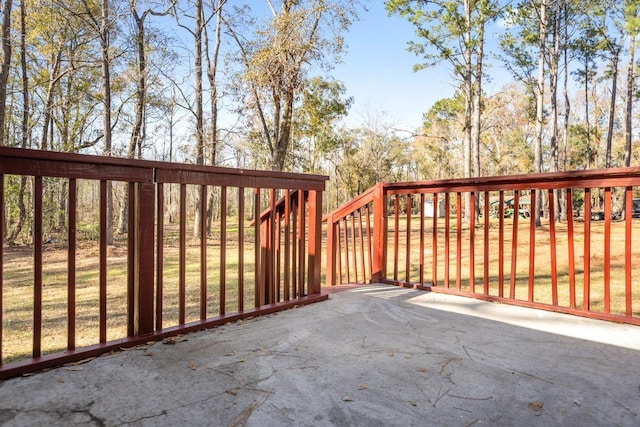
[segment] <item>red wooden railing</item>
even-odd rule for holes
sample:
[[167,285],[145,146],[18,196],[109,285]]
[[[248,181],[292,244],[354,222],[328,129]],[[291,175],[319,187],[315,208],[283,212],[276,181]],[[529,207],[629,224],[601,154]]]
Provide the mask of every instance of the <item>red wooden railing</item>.
[[[640,273],[640,249],[636,243],[640,236],[640,200],[634,201],[634,194],[640,190],[640,168],[615,169],[437,181],[379,184],[325,217],[327,224],[326,284],[381,282],[603,319],[640,325],[640,286],[634,285],[632,278]],[[568,213],[566,220],[558,221],[559,201]],[[536,224],[533,206],[541,208],[541,224]],[[477,212],[465,220],[465,212]]]
[[[28,176],[33,188],[30,213],[33,241],[31,249],[32,275],[26,286],[15,278],[17,271],[5,256],[9,249],[0,243],[0,379],[91,357],[115,349],[132,346],[146,342],[325,299],[320,293],[321,209],[326,177],[121,159],[0,147],[0,204],[6,212],[9,190],[5,186],[6,176]],[[58,179],[64,182],[68,195],[63,204],[68,213],[67,227],[63,240],[67,259],[65,291],[55,304],[66,306],[66,325],[58,336],[49,336],[50,327],[43,325],[54,305],[43,297],[43,291],[60,285],[48,283],[43,257],[48,248],[43,245],[43,180]],[[96,336],[94,341],[79,344],[78,323],[87,321],[77,313],[80,309],[78,289],[84,279],[80,277],[78,263],[85,255],[78,249],[79,182],[98,182],[98,240],[98,294],[89,303],[95,310],[95,330],[82,333]],[[114,270],[107,243],[107,210],[108,184],[119,183],[127,185],[128,227],[124,240],[127,256],[124,266],[127,282],[124,293],[125,326],[120,334],[109,329],[121,314],[118,307],[110,307],[119,282],[109,279]],[[207,235],[207,215],[200,215],[199,236],[192,240],[186,228],[190,219],[187,193],[199,193],[199,208],[202,213],[215,206],[207,206],[208,192],[216,190],[218,195],[215,208],[221,214],[215,236]],[[11,335],[16,312],[22,312],[20,322],[30,324],[31,342],[23,342],[22,354],[8,356],[6,336]],[[174,194],[179,193],[177,238],[169,223],[167,194]],[[33,295],[27,307],[17,307],[12,287],[20,285]],[[165,283],[165,277],[177,266],[177,283]],[[7,227],[4,213],[0,218],[0,235],[4,237]],[[215,243],[218,255],[214,261],[208,251]],[[285,199],[284,209],[275,209],[279,196]],[[167,241],[177,240],[177,251],[170,251]],[[188,270],[198,269],[197,279],[188,279]],[[236,211],[234,223],[228,222],[227,211]],[[212,271],[218,278],[211,281]],[[246,217],[261,220],[249,222]]]

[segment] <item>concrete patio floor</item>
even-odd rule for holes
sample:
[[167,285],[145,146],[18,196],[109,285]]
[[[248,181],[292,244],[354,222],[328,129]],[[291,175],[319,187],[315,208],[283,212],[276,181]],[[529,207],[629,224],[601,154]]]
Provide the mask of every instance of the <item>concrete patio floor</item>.
[[283,425],[438,426],[502,425],[507,426],[640,426],[640,328],[432,293],[375,284],[332,294],[328,301],[128,350],[79,364],[0,383],[0,424],[8,426],[62,425],[151,426],[279,426]]

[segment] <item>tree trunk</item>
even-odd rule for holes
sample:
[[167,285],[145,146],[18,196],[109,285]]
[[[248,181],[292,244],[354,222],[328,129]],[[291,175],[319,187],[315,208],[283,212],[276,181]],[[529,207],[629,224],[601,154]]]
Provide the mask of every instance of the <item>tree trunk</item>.
[[611,63],[612,71],[611,96],[610,101],[608,125],[605,158],[605,168],[610,168],[612,161],[612,148],[613,132],[615,117],[615,108],[617,92],[618,67],[619,59],[619,51],[615,51],[613,55]]
[[[210,130],[210,165],[217,165],[217,160],[216,156],[218,148],[218,130],[217,126],[218,122],[218,102],[217,79],[217,72],[221,42],[222,10],[222,2],[218,0],[215,5],[216,20],[214,50],[212,58],[209,54],[209,38],[205,26],[204,36],[205,54],[207,65],[207,73],[210,89],[211,129]],[[207,230],[210,234],[213,220],[213,191],[210,195],[207,212]]]
[[[464,126],[464,178],[471,178],[472,166],[472,143],[473,145],[472,130],[473,96],[472,67],[471,64],[472,55],[471,36],[471,6],[469,0],[464,0],[465,14],[465,54],[464,58],[465,66],[465,75],[463,84],[463,88],[465,99]],[[471,197],[470,193],[465,193],[465,198],[464,221],[469,224],[471,217],[471,212],[469,208],[471,205]]]
[[[203,92],[202,69],[202,46],[203,24],[203,4],[202,0],[196,0],[194,40],[195,39],[194,51],[195,57],[195,113],[196,159],[196,164],[203,165],[205,153],[204,140],[203,107]],[[198,191],[195,196],[195,217],[193,231],[193,238],[200,236],[200,219],[203,214],[201,207],[200,192]]]
[[[569,83],[569,75],[568,44],[569,37],[568,30],[568,9],[567,2],[564,0],[562,5],[563,17],[564,38],[563,49],[564,77],[563,80],[563,94],[565,103],[565,107],[563,125],[563,129],[564,133],[563,138],[563,165],[562,170],[567,171],[568,140],[569,136],[569,124],[571,108],[571,102],[569,96],[568,81]],[[561,220],[564,221],[568,220],[568,216],[573,214],[571,212],[567,212],[566,205],[566,192],[562,190],[560,199],[562,207],[561,211]]]
[[[542,141],[544,118],[544,86],[545,76],[544,72],[545,64],[545,56],[547,29],[546,24],[546,12],[547,0],[542,0],[540,5],[539,16],[540,21],[539,32],[539,58],[538,69],[537,92],[536,123],[536,129],[534,151],[534,172],[538,173],[542,173]],[[541,226],[541,211],[540,206],[542,191],[536,190],[537,194],[535,206],[532,206],[536,226]]]
[[[109,0],[102,0],[101,7],[101,12],[100,27],[98,31],[100,39],[101,54],[102,87],[104,108],[103,115],[104,151],[104,155],[108,156],[112,156],[112,128],[111,111],[112,101],[111,92],[110,61],[110,12]],[[107,180],[106,203],[106,216],[107,228],[106,232],[107,244],[113,245],[113,232],[114,218],[112,182]]]
[[629,60],[627,69],[626,92],[625,126],[625,155],[624,166],[629,167],[631,163],[632,149],[632,134],[633,130],[632,126],[633,108],[633,103],[635,91],[634,77],[636,36],[631,34],[629,49]]
[[12,55],[11,34],[11,20],[12,0],[5,0],[2,10],[2,29],[1,33],[2,37],[2,62],[0,65],[0,146],[6,145],[5,136],[6,100],[7,98],[7,84],[11,66]]

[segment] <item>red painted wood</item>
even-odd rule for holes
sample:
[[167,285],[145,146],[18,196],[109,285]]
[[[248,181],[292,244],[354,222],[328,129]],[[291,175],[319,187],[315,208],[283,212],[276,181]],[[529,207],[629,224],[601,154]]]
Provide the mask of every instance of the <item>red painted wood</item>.
[[136,308],[136,314],[135,335],[141,335],[154,333],[154,290],[155,286],[154,277],[154,244],[155,212],[155,185],[150,183],[137,183],[136,208],[135,212],[137,249],[136,258]]
[[42,332],[42,289],[43,285],[42,258],[42,246],[43,230],[42,226],[43,216],[43,180],[41,176],[36,176],[34,182],[34,209],[33,236],[34,276],[33,326],[32,358],[37,358],[41,356]]
[[200,210],[199,215],[199,223],[200,257],[200,299],[199,303],[200,309],[200,320],[203,320],[207,318],[207,232],[206,228],[207,218],[207,186],[203,185],[199,185],[199,206],[195,208]]
[[[531,303],[534,299],[535,264],[535,250],[536,226],[535,219],[536,215],[535,210],[538,209],[537,200],[537,190],[531,190],[530,194],[531,210],[529,219],[530,224],[529,229],[530,229],[529,248],[529,261],[528,294],[528,299]],[[513,215],[517,215],[516,211]]]
[[512,239],[511,262],[511,275],[510,280],[509,299],[515,299],[515,293],[517,273],[517,253],[518,231],[518,222],[519,214],[518,216],[519,196],[520,194],[518,190],[514,191],[513,207],[513,211],[512,215],[513,219],[512,230]]
[[360,263],[360,270],[362,275],[363,283],[367,283],[367,276],[365,266],[365,260],[364,237],[364,229],[362,217],[362,211],[358,209],[358,230],[359,232],[358,237],[359,241]]
[[[299,207],[298,224],[298,250],[299,254],[298,259],[298,272],[299,276],[298,281],[298,297],[309,295],[305,291],[305,278],[306,264],[305,260],[306,232],[305,233],[307,223],[306,218],[307,212],[306,203],[307,199],[303,191],[299,189],[298,194]],[[309,212],[309,216],[311,219],[311,215]]]
[[433,193],[433,205],[432,232],[432,286],[436,286],[438,282],[438,271],[437,267],[438,261],[438,248],[437,244],[438,234],[438,220],[437,220],[439,212],[438,195],[437,193]]
[[412,204],[412,200],[411,195],[407,195],[405,208],[406,214],[406,227],[405,260],[405,273],[406,281],[409,282],[410,280],[411,264],[411,234]]
[[504,192],[500,190],[499,195],[498,220],[499,220],[498,233],[498,271],[499,297],[504,297],[504,261],[505,263],[504,249]]
[[445,238],[445,260],[444,267],[445,271],[444,276],[444,286],[449,289],[450,285],[450,214],[451,216],[450,208],[450,194],[445,192],[445,228],[444,232]]
[[100,183],[100,232],[99,255],[99,337],[100,343],[106,343],[107,339],[107,182],[103,179]]
[[160,183],[156,185],[157,216],[156,227],[157,225],[156,236],[156,249],[157,253],[156,262],[156,317],[155,330],[161,330],[163,326],[163,313],[164,283],[164,279],[163,275],[164,271],[164,185]]
[[309,214],[308,248],[307,252],[308,258],[308,295],[318,295],[322,292],[320,287],[321,279],[321,262],[322,240],[322,192],[313,190],[309,192],[309,203],[308,216]]
[[356,283],[360,283],[358,276],[358,267],[357,262],[358,258],[356,236],[356,229],[355,216],[355,212],[350,215],[350,231],[351,235],[350,237],[352,253],[353,267],[354,275],[354,279]]
[[[137,246],[138,242],[136,231],[136,220],[129,220],[127,223],[128,236],[127,237],[127,317],[127,336],[131,337],[135,335],[135,327],[136,323],[135,312],[136,267]],[[135,218],[136,206],[136,199],[137,195],[136,190],[135,183],[132,182],[128,184],[128,211],[130,218]]]
[[551,272],[552,298],[552,305],[558,305],[558,291],[557,268],[556,234],[555,225],[556,220],[555,213],[555,205],[554,190],[549,189],[548,192],[549,214],[550,247],[550,251],[551,259],[550,258]]
[[424,241],[425,225],[424,227],[425,207],[425,199],[424,194],[420,194],[419,202],[420,204],[420,226],[419,249],[419,283],[424,286],[424,252],[425,248]]
[[373,251],[372,232],[370,218],[371,213],[369,203],[365,207],[366,223],[367,245],[368,258],[369,274],[369,279],[371,283],[373,280]]
[[398,270],[399,248],[399,196],[394,197],[394,250],[393,254],[394,258],[393,263],[394,274],[393,276],[394,280],[398,280]]
[[245,212],[245,195],[244,188],[240,187],[238,190],[238,285],[238,312],[244,312],[244,294],[245,290],[244,287],[245,263],[244,253],[245,247],[245,232],[244,228],[245,224],[244,218]]
[[470,291],[475,294],[475,230],[476,208],[476,194],[472,191],[470,195],[469,218],[470,218],[469,231],[469,272]]
[[590,252],[591,244],[591,239],[590,235],[591,227],[590,225],[591,221],[591,189],[586,187],[584,198],[584,263],[583,261],[584,269],[583,296],[583,303],[582,310],[590,310],[590,266],[591,256]]
[[[285,196],[284,225],[284,300],[286,301],[291,300],[290,291],[291,250],[290,222],[291,212],[291,196],[289,190],[285,190]],[[330,222],[328,229],[329,233],[329,228],[333,229],[333,224]],[[327,270],[327,275],[329,275],[329,270]],[[328,261],[331,257],[327,256]],[[332,280],[328,282],[333,282],[333,277]]]
[[625,315],[630,318],[633,314],[632,309],[632,302],[633,298],[632,289],[632,239],[632,223],[633,191],[632,187],[626,187],[625,190]]
[[484,204],[483,208],[484,224],[484,240],[483,245],[484,249],[483,256],[483,291],[485,295],[489,295],[489,229],[490,225],[489,210],[490,201],[489,192],[485,190],[484,195]]
[[186,184],[180,184],[179,211],[179,285],[179,324],[185,324],[186,318],[186,272],[185,268],[186,264]]
[[462,254],[462,243],[461,239],[462,225],[462,215],[463,211],[462,202],[462,193],[458,192],[456,193],[457,201],[457,210],[456,215],[457,222],[456,227],[457,225],[456,256],[456,288],[461,291],[461,276]]
[[[67,350],[75,350],[76,346],[76,267],[77,211],[77,179],[71,178],[68,183],[68,198],[68,232],[67,236],[68,242],[67,273]],[[3,234],[0,226],[0,236],[4,235]],[[0,313],[2,312],[1,302],[0,304]],[[0,324],[2,319],[0,315]],[[0,336],[2,332],[0,327]],[[0,289],[2,289],[1,282]]]
[[611,271],[611,187],[605,187],[604,213],[605,217],[604,244],[604,309],[605,313],[610,313],[611,291],[610,293]]
[[227,187],[224,186],[220,188],[221,193],[220,196],[220,256],[220,274],[219,301],[219,315],[223,316],[226,314],[226,310],[227,264],[226,260],[227,246]]
[[346,272],[347,284],[351,284],[350,266],[349,255],[348,227],[347,218],[344,218],[343,222],[344,226],[344,233],[343,237],[345,256],[345,261],[344,263]]
[[574,228],[573,201],[573,194],[570,188],[566,190],[567,220],[568,246],[568,259],[569,289],[570,308],[575,309],[576,307],[576,297],[575,264]]

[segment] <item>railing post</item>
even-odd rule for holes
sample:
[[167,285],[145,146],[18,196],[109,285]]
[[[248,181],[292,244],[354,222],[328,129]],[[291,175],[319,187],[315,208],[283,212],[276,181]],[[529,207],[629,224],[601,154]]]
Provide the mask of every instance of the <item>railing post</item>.
[[131,219],[135,222],[134,243],[135,253],[134,272],[134,335],[142,335],[154,332],[154,237],[155,215],[155,185],[151,183],[135,183],[135,212]]
[[309,232],[308,241],[308,291],[310,295],[316,294],[320,294],[321,290],[321,262],[322,240],[322,191],[312,190],[309,193],[309,217],[308,228]]
[[373,260],[372,283],[379,282],[386,276],[385,270],[386,248],[385,240],[386,234],[386,196],[384,193],[384,183],[379,183],[373,195]]

